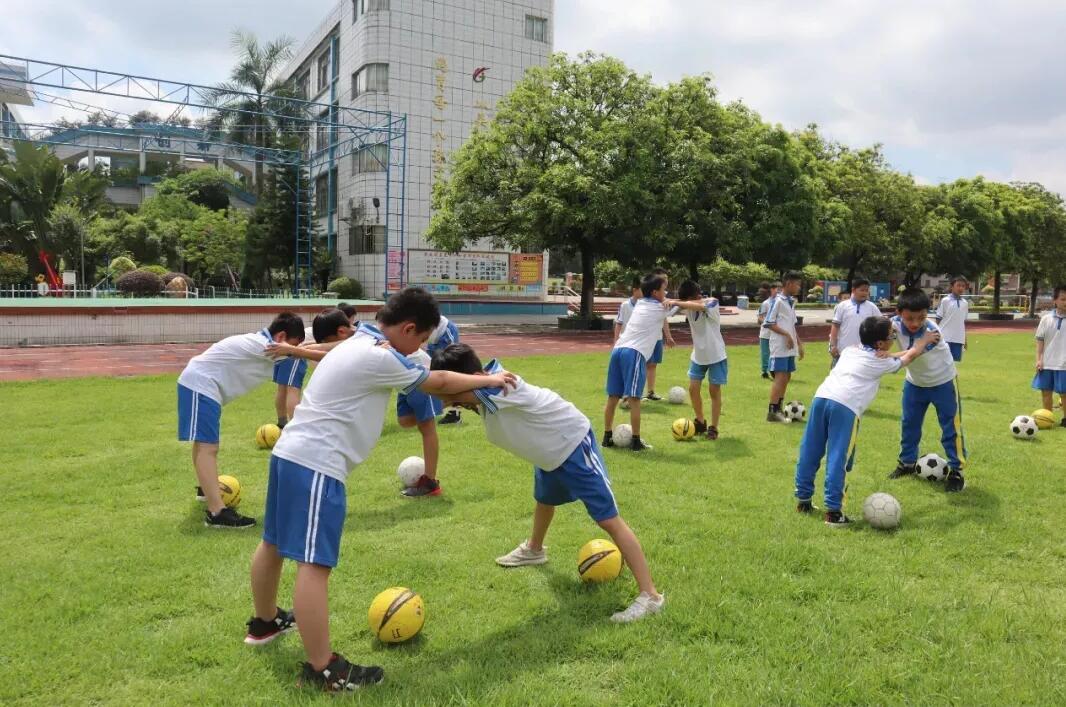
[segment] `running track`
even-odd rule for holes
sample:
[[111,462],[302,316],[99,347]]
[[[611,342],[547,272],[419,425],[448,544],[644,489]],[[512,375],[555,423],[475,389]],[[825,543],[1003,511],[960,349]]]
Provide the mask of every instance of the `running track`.
[[[209,344],[163,344],[159,345],[110,345],[12,348],[0,349],[0,381],[10,381],[99,376],[134,376],[179,373],[190,358],[207,348]],[[496,333],[471,327],[470,332],[462,331],[462,340],[480,352],[483,358],[543,354],[552,355],[601,351],[608,351],[611,343],[611,332],[569,332],[549,331]],[[969,333],[999,333],[1033,330],[1037,323],[1027,320],[1015,320],[1006,322],[975,322],[968,325]],[[756,344],[757,330],[753,327],[727,327],[722,331],[727,344]],[[801,337],[807,341],[825,341],[828,337],[828,327],[823,325],[801,326]],[[687,327],[675,329],[674,336],[680,347],[691,343]]]

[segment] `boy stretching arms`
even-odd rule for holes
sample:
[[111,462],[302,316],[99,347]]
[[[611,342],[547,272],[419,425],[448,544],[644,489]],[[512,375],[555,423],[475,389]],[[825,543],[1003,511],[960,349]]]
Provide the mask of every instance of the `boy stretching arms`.
[[620,400],[624,398],[630,402],[630,421],[633,436],[630,447],[634,452],[652,448],[640,439],[640,409],[648,359],[655,349],[665,322],[676,310],[668,309],[664,303],[666,291],[666,277],[652,274],[642,279],[641,288],[643,297],[636,303],[628,323],[616,342],[610,358],[606,391],[608,398],[605,410],[605,426],[603,446],[613,447],[613,424],[615,412]]
[[951,279],[951,292],[941,299],[933,316],[941,330],[944,338],[948,344],[951,354],[955,362],[960,362],[966,345],[965,323],[969,312],[969,303],[963,296],[968,289],[969,283],[965,277],[958,276]]
[[[722,404],[721,387],[728,382],[728,363],[725,345],[721,332],[720,310],[718,300],[714,298],[703,298],[699,285],[692,281],[684,281],[678,289],[679,300],[672,303],[686,312],[692,334],[693,348],[688,375],[690,380],[689,393],[695,416],[695,429],[697,434],[706,434],[706,439],[715,440],[719,437],[718,428]],[[711,402],[711,422],[709,428],[704,417],[701,389],[704,378],[708,378],[708,389]]]
[[[661,333],[646,367],[646,373],[648,392],[644,399],[650,401],[661,401],[662,397],[655,393],[655,384],[657,373],[657,366],[663,361],[664,347],[664,339],[672,347],[675,343],[669,328],[669,320],[664,320]],[[632,315],[634,308],[642,295],[640,279],[635,279],[632,284],[632,291],[631,298],[621,303],[618,314],[614,323],[614,343],[616,343]],[[661,275],[666,279],[668,288],[668,275],[664,269],[656,269],[652,274]],[[628,410],[628,399],[624,399],[621,405]]]
[[[438,324],[428,338],[425,348],[430,360],[434,354],[445,349],[450,345],[459,342],[460,336],[457,326],[452,322],[442,315]],[[440,420],[441,425],[461,423],[461,414],[457,408],[453,408]],[[434,404],[435,414],[439,414],[443,407],[438,399]]]
[[[915,473],[925,414],[930,403],[934,406],[942,432],[941,440],[949,465],[945,488],[946,492],[958,492],[964,489],[965,481],[961,471],[966,462],[965,440],[962,429],[961,408],[955,363],[946,341],[942,339],[934,345],[928,345],[928,352],[908,368],[902,394],[901,447],[898,465],[888,478],[894,479]],[[939,327],[927,319],[931,300],[925,292],[915,287],[900,293],[897,300],[898,315],[892,318],[895,338],[901,350],[909,349],[928,332],[940,333]]]
[[[276,360],[272,379],[277,386],[275,405],[278,420],[276,425],[283,430],[300,399],[308,368],[308,357],[290,356]],[[305,344],[310,339],[319,344],[334,341],[342,340],[351,334],[358,323],[354,321],[356,311],[354,307],[342,302],[335,308],[327,309],[315,317],[311,327],[305,328]],[[340,311],[344,315],[343,330],[341,321],[334,315],[325,326],[329,331],[324,328],[321,338],[314,333],[315,327],[321,316]]]
[[770,308],[776,296],[781,291],[781,282],[775,282],[767,286],[768,295],[760,304],[757,315],[757,320],[759,327],[759,339],[762,377],[770,380],[769,368],[770,358],[770,339],[771,333],[769,328],[763,326]]
[[456,394],[480,387],[503,388],[512,385],[514,375],[470,376],[441,371],[431,373],[405,357],[418,349],[440,321],[436,302],[425,290],[410,288],[392,296],[378,314],[379,328],[363,323],[355,335],[338,345],[334,354],[323,358],[290,422],[271,456],[263,539],[252,558],[251,581],[255,614],[249,622],[245,643],[256,645],[268,643],[294,627],[294,615],[277,606],[277,592],[284,557],[298,562],[294,592],[294,611],[308,661],[303,666],[302,680],[330,692],[345,692],[382,680],[382,668],[356,666],[332,651],[329,637],[328,582],[332,568],[336,566],[346,511],[345,483],[350,472],[368,456],[378,440],[392,388],[440,394]]
[[192,453],[198,484],[196,491],[197,499],[206,502],[205,525],[212,528],[243,529],[256,525],[254,519],[239,514],[223,504],[218,484],[218,456],[222,407],[270,379],[275,364],[267,355],[267,345],[274,343],[298,344],[305,338],[302,318],[290,312],[283,312],[277,316],[269,326],[258,333],[232,336],[214,344],[204,352],[190,360],[177,380],[178,416],[178,440],[193,442]]
[[1043,409],[1053,410],[1053,393],[1059,394],[1063,412],[1061,426],[1066,427],[1066,329],[1063,325],[1066,314],[1066,284],[1057,286],[1054,290],[1053,309],[1043,316],[1038,326],[1036,337],[1037,344],[1036,373],[1032,385],[1033,389],[1041,390]]
[[804,347],[798,336],[796,327],[795,298],[799,293],[802,282],[802,274],[790,271],[783,279],[782,289],[771,302],[763,327],[770,331],[769,347],[770,353],[769,371],[773,377],[767,418],[767,422],[784,422],[787,418],[782,409],[783,402],[792,373],[796,370],[796,358],[804,359]]
[[[640,593],[628,608],[611,616],[613,622],[627,623],[661,611],[666,598],[656,591],[639,540],[618,513],[606,467],[588,418],[573,405],[549,389],[536,387],[517,377],[514,390],[505,394],[499,387],[485,387],[461,394],[446,396],[448,402],[479,411],[489,441],[534,465],[534,497],[536,501],[532,534],[513,551],[496,559],[497,564],[507,567],[545,564],[547,557],[543,543],[557,506],[578,500],[583,502],[591,518],[613,538],[638,584]],[[449,346],[433,358],[433,369],[483,376],[504,373],[500,361],[493,360],[483,367],[475,352],[467,344]]]
[[814,513],[812,501],[815,477],[824,454],[826,459],[825,492],[825,523],[832,527],[846,527],[851,521],[843,512],[846,473],[852,469],[860,419],[877,394],[882,376],[897,372],[923,354],[928,346],[939,341],[939,332],[927,331],[905,352],[893,356],[885,355],[892,345],[893,327],[889,319],[873,315],[860,323],[859,328],[860,345],[845,347],[837,363],[816,392],[802,441],[795,475],[797,510],[802,513]]
[[842,299],[835,308],[830,330],[829,347],[832,360],[831,367],[835,366],[839,360],[842,351],[849,347],[861,345],[859,329],[861,324],[869,317],[881,317],[881,312],[870,300],[870,282],[864,278],[857,278],[852,281],[849,299]]

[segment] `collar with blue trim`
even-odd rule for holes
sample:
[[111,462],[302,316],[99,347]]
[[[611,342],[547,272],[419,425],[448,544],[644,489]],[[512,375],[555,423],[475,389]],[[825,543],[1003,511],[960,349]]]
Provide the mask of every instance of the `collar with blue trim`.
[[268,342],[273,342],[273,337],[269,332],[269,328],[262,328],[258,333],[264,337]]
[[387,340],[385,336],[376,326],[361,321],[357,329],[357,333],[361,333],[372,337],[379,341]]

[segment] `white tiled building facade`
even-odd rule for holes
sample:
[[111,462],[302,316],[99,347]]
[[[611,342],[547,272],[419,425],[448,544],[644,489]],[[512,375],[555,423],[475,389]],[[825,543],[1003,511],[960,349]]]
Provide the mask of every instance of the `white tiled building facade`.
[[[428,248],[422,236],[429,223],[431,191],[435,173],[445,168],[443,160],[466,140],[478,118],[492,119],[497,101],[508,93],[530,67],[546,64],[552,45],[554,0],[342,0],[296,55],[287,74],[311,102],[407,115],[407,132],[404,248]],[[368,295],[377,296],[386,290],[385,178],[382,170],[388,154],[382,146],[340,157],[335,162],[336,188],[332,218],[339,272],[361,280]],[[315,169],[319,187],[315,204],[321,233],[327,233],[326,167]],[[388,212],[395,232],[399,211],[398,178],[395,174],[390,181],[392,205]],[[397,148],[391,152],[394,162],[402,154]],[[331,46],[336,52],[336,60],[330,61]],[[321,130],[318,141],[328,139]]]

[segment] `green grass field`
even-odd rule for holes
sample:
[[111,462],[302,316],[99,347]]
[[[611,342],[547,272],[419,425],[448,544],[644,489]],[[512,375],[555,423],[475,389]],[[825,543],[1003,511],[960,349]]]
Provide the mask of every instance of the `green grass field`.
[[[840,532],[793,511],[792,480],[802,425],[771,426],[764,422],[767,383],[758,377],[756,347],[733,347],[719,442],[673,443],[668,423],[690,409],[660,403],[647,407],[645,438],[657,448],[643,457],[612,449],[605,452],[622,513],[641,538],[667,605],[664,615],[627,627],[607,621],[636,594],[631,575],[595,588],[577,580],[575,554],[584,541],[603,535],[578,504],[561,508],[548,539],[550,562],[543,567],[503,571],[492,562],[527,536],[532,508],[532,475],[526,463],[488,445],[476,417],[442,432],[442,498],[402,499],[394,471],[399,459],[420,452],[419,437],[388,420],[376,452],[348,481],[349,515],[332,593],[334,646],[353,660],[384,665],[387,681],[354,697],[361,704],[1013,704],[1066,703],[1066,553],[1061,526],[1066,499],[1066,429],[1042,432],[1034,442],[1015,441],[1006,430],[1011,418],[1040,406],[1029,386],[1033,346],[1029,334],[974,336],[960,377],[971,458],[966,492],[948,497],[939,485],[913,479],[886,481],[897,451],[901,375],[887,380],[862,426],[847,508],[861,518],[861,500],[875,490],[889,491],[901,501],[905,517],[897,533],[878,532],[861,523]],[[328,698],[294,686],[303,651],[295,633],[259,651],[240,643],[251,608],[247,566],[259,535],[212,532],[202,526],[188,448],[175,440],[175,376],[149,378],[65,380],[0,385],[4,425],[0,571],[0,704],[299,704]],[[221,469],[242,479],[244,512],[262,517],[268,456],[252,442],[256,426],[272,419],[272,388],[266,386],[225,409]],[[606,353],[506,359],[509,368],[579,404],[600,430]],[[392,585],[411,586],[426,599],[428,619],[422,635],[408,644],[388,648],[372,639],[365,613],[374,594]],[[822,346],[812,344],[788,397],[808,402],[829,366]],[[688,350],[676,349],[661,368],[659,390],[685,382]],[[923,452],[939,450],[933,415],[928,416]],[[283,577],[283,604],[291,594],[293,567]]]

